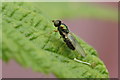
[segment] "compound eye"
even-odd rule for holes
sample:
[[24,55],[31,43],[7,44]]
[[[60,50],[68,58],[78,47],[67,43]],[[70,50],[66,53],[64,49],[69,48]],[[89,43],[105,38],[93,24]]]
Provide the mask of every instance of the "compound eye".
[[55,20],[51,21],[54,22],[54,26],[57,27],[59,27],[61,25],[61,21],[59,20]]

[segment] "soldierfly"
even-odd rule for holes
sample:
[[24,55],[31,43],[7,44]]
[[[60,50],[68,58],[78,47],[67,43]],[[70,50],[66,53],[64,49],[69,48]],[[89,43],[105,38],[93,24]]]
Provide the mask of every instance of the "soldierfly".
[[[60,31],[59,32],[60,34],[66,44],[71,50],[75,50],[84,57],[86,56],[84,49],[80,46],[82,45],[79,45],[78,41],[76,40],[72,33],[71,31],[70,33],[70,31],[67,26],[68,25],[66,25],[59,20],[55,20],[51,21],[53,22],[55,27],[57,27],[57,31],[54,32]],[[75,58],[74,59],[75,61],[83,63],[90,65],[92,65],[90,63],[84,62]]]

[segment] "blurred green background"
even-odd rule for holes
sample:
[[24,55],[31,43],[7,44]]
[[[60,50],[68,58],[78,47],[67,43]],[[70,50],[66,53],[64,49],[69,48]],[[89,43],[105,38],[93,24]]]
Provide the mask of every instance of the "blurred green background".
[[71,19],[75,18],[73,19],[78,18],[90,18],[105,19],[110,20],[117,21],[118,15],[117,16],[117,11],[116,9],[117,5],[115,6],[116,3],[108,3],[102,2],[104,3],[98,2],[100,3],[95,2],[91,3],[93,2],[85,2],[87,3],[83,2],[58,2],[60,3],[55,2],[51,3],[53,2],[47,2],[49,3],[43,2],[44,3],[40,2],[42,3],[32,3],[32,5],[36,7],[38,9],[39,9],[45,14],[50,17],[54,19],[64,19],[66,18]]

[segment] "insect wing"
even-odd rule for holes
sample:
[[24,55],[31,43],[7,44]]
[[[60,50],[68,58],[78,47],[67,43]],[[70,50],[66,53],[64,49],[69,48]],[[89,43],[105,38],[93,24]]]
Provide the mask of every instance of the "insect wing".
[[75,38],[72,33],[69,33],[67,36],[68,38],[72,43],[78,53],[80,53],[84,58],[86,56],[85,52],[78,42]]

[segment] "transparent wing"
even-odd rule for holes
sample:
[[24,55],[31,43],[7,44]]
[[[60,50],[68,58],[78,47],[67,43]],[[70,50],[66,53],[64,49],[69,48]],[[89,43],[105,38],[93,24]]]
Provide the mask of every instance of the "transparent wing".
[[70,41],[71,41],[77,52],[81,54],[84,58],[86,55],[84,50],[75,38],[72,33],[69,33],[67,36]]

